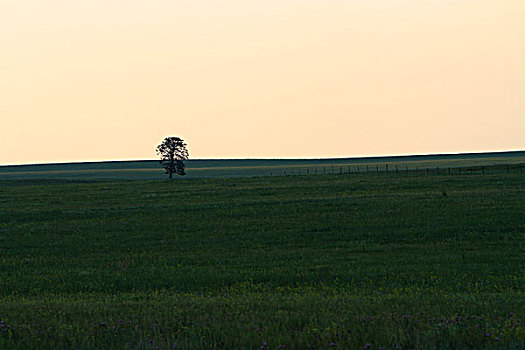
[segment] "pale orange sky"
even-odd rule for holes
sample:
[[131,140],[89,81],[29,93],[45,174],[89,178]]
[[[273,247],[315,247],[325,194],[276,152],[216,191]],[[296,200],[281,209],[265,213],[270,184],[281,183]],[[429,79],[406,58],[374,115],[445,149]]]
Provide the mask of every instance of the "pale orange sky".
[[166,136],[180,136],[187,141],[191,158],[349,157],[354,156],[517,150],[525,147],[525,0],[139,0],[1,0],[0,11],[0,164],[129,159],[155,159],[155,146]]

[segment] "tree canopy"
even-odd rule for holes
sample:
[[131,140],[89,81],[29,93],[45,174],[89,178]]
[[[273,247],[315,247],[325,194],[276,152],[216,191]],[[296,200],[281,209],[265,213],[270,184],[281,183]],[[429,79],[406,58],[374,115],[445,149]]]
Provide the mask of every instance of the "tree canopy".
[[184,161],[188,159],[189,155],[188,151],[186,147],[187,145],[184,140],[178,137],[166,137],[162,142],[162,143],[157,146],[156,151],[160,158],[159,162],[164,169],[166,174],[169,174],[169,178],[171,179],[173,173],[175,173],[182,176],[186,174]]

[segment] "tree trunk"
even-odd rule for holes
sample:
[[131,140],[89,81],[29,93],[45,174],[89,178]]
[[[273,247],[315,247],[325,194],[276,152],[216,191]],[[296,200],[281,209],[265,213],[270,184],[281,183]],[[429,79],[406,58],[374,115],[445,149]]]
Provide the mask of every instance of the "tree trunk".
[[172,174],[173,174],[170,170],[169,175],[169,179],[172,179]]

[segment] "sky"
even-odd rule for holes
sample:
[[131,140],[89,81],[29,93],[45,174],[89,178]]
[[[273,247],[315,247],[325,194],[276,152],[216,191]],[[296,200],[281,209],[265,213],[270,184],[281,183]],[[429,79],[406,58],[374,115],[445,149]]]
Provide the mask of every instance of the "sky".
[[155,148],[165,136],[179,136],[186,140],[191,158],[313,158],[525,150],[525,0],[74,0],[0,0],[0,164],[12,164],[137,159],[156,159]]

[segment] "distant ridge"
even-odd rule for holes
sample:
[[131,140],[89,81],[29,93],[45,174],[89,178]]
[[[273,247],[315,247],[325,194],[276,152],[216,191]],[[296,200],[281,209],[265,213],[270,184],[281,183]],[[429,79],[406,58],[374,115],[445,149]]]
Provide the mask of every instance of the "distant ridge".
[[[483,156],[487,157],[510,156],[525,156],[525,150],[514,150],[512,151],[478,152],[458,153],[417,154],[413,155],[397,155],[375,156],[341,157],[317,158],[211,158],[194,158],[187,161],[188,162],[227,162],[250,161],[303,161],[339,161],[343,160],[350,161],[365,161],[369,160],[374,161],[380,160],[384,161],[389,159],[397,161],[413,158],[418,159],[433,158],[437,159],[448,158],[466,158]],[[44,166],[67,165],[94,164],[108,164],[131,163],[143,163],[158,162],[158,159],[139,159],[137,160],[109,160],[95,161],[73,162],[32,163],[30,164],[14,164],[0,165],[0,168],[5,167],[21,167]]]
[[[450,154],[416,155],[333,158],[301,159],[193,159],[186,161],[186,176],[177,179],[254,177],[265,176],[323,174],[336,174],[366,172],[398,172],[411,173],[425,168],[425,173],[430,173],[429,169],[445,169],[462,168],[469,169],[485,167],[505,166],[505,169],[516,168],[521,172],[525,164],[525,151],[470,153]],[[12,165],[0,166],[0,180],[33,180],[116,181],[139,180],[161,180],[166,179],[163,169],[159,165],[158,160],[128,160],[122,161],[83,162]]]

